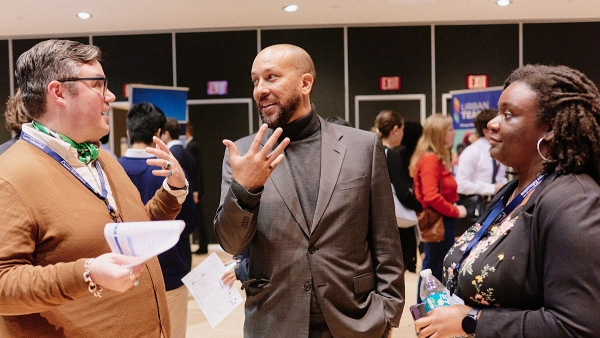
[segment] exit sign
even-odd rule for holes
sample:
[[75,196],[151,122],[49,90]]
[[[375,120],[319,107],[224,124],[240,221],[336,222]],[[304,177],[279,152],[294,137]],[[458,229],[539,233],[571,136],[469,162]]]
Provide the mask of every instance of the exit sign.
[[401,86],[401,80],[399,76],[390,76],[388,77],[380,77],[380,90],[400,90]]
[[466,88],[469,89],[476,89],[487,88],[488,86],[488,76],[486,75],[467,75],[466,80]]
[[207,84],[207,95],[224,95],[228,94],[228,82],[226,81],[208,81]]

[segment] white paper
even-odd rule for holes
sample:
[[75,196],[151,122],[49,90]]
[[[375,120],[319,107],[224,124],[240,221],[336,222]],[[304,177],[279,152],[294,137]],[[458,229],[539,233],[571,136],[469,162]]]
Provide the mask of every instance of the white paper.
[[104,235],[113,253],[139,257],[143,262],[171,248],[179,241],[180,236],[186,224],[180,220],[173,221],[157,221],[135,222],[107,223],[104,229]]
[[200,307],[212,329],[217,325],[233,311],[244,300],[236,287],[224,285],[221,279],[227,268],[215,252],[214,252],[207,257],[189,273],[181,279]]

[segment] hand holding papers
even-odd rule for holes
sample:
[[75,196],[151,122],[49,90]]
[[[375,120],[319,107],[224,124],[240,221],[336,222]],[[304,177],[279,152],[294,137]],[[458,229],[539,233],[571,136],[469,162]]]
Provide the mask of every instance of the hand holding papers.
[[212,329],[217,325],[235,309],[244,300],[236,287],[230,287],[223,284],[221,278],[228,268],[231,269],[235,264],[226,267],[214,251],[213,253],[206,258],[195,268],[182,279],[184,283],[199,305]]
[[111,223],[106,224],[104,231],[105,237],[113,253],[139,257],[141,263],[173,247],[179,241],[180,235],[185,227],[185,223],[179,219],[174,221],[157,221],[135,222]]

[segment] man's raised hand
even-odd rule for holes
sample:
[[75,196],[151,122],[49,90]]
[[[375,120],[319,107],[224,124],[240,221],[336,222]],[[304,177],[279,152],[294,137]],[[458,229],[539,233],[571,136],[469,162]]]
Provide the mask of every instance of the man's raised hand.
[[231,140],[223,140],[223,144],[229,149],[229,161],[234,179],[251,193],[255,193],[261,189],[272,172],[283,160],[284,156],[283,151],[290,142],[289,138],[285,138],[274,150],[273,148],[282,133],[282,128],[277,128],[267,141],[262,149],[260,148],[262,140],[268,128],[266,124],[263,124],[256,135],[248,151],[244,156],[240,156],[237,148]]

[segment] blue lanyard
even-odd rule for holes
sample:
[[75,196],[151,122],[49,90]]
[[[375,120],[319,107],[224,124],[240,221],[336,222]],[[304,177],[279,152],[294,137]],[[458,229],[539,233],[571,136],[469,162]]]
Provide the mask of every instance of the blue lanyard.
[[21,139],[44,151],[64,167],[83,184],[92,192],[106,204],[110,215],[114,222],[118,222],[118,215],[114,208],[110,204],[107,198],[108,194],[106,187],[105,179],[98,160],[95,161],[95,166],[98,173],[101,187],[101,193],[98,193],[75,169],[64,159],[44,143],[36,138],[24,132],[21,132]]
[[469,254],[472,249],[481,239],[491,225],[501,223],[509,214],[513,212],[516,207],[521,204],[524,199],[543,181],[547,174],[543,174],[539,176],[525,188],[505,207],[504,199],[509,197],[503,197],[496,203],[491,211],[486,218],[481,228],[473,239],[469,243],[460,260],[453,269],[456,273],[458,275],[461,263]]

